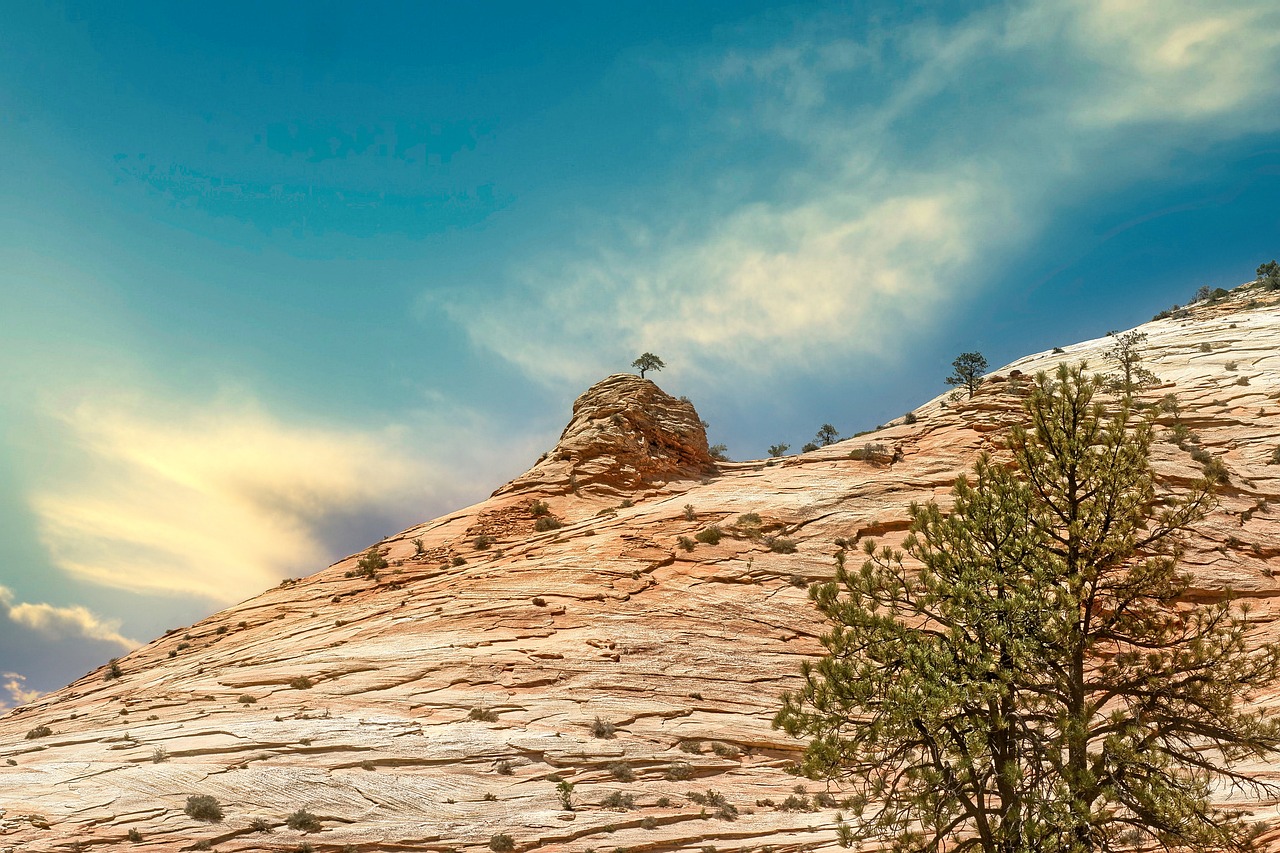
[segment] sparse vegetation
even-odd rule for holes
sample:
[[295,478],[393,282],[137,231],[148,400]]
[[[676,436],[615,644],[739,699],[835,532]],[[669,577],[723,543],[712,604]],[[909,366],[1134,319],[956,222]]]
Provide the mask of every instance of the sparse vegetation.
[[47,737],[53,734],[53,730],[47,725],[42,724],[35,727],[27,732],[25,739],[30,740]]
[[639,370],[641,378],[644,378],[647,371],[659,371],[666,366],[659,357],[649,352],[645,352],[633,361],[631,366]]
[[550,514],[550,509],[547,503],[541,500],[533,500],[529,506],[529,513],[535,518],[546,516]]
[[475,706],[468,712],[468,720],[487,722],[496,722],[499,718],[497,713],[483,706]]
[[513,767],[510,761],[506,759],[499,759],[495,765],[495,771],[498,775],[509,776],[513,774]]
[[320,819],[303,808],[297,810],[289,815],[285,820],[285,824],[290,828],[298,831],[307,832],[319,832],[322,827]]
[[496,538],[488,534],[482,534],[475,537],[472,541],[473,547],[477,550],[487,550],[496,542]]
[[375,580],[378,571],[387,568],[389,564],[383,555],[376,546],[371,546],[358,561],[355,570],[347,576],[357,576]]
[[184,811],[191,818],[206,822],[220,822],[223,818],[223,813],[220,804],[217,799],[209,795],[190,795],[187,800]]
[[698,740],[686,740],[679,743],[678,748],[683,752],[699,756],[702,752],[702,742]]
[[770,458],[777,458],[782,456],[790,449],[790,445],[785,443],[777,443],[779,444],[772,445],[767,449],[767,453]]
[[237,701],[241,704],[248,705],[257,703],[257,698],[249,694],[243,694],[238,697]]
[[104,673],[104,680],[108,681],[118,679],[123,675],[118,659],[111,659],[108,664]]
[[415,550],[413,556],[419,558],[426,555],[426,549],[423,540],[420,538],[416,538],[412,540]]
[[808,579],[798,574],[791,574],[788,580],[791,586],[801,589],[808,589],[809,585]]
[[696,520],[695,510],[692,504],[686,504],[683,508],[683,518],[687,521],[692,521]]
[[664,778],[669,781],[685,781],[693,778],[693,767],[688,762],[674,762],[668,766],[664,772]]
[[1258,283],[1268,290],[1276,290],[1280,289],[1280,266],[1274,258],[1272,261],[1261,264],[1257,269],[1256,274]]
[[468,564],[465,558],[459,555],[451,558],[449,564],[450,566],[454,567],[458,567]]
[[532,605],[539,607],[545,607],[547,604],[546,599],[540,596],[535,596],[532,600]]
[[601,739],[611,739],[615,737],[616,731],[616,727],[612,722],[606,721],[597,716],[591,725],[590,730],[593,737]]
[[818,447],[824,447],[836,443],[841,436],[834,426],[828,423],[824,423],[819,428],[812,443]]
[[126,836],[127,840],[133,843],[140,843],[144,840],[141,832],[135,828],[128,829]]
[[709,454],[713,460],[725,462],[731,461],[727,454],[727,445],[719,443],[709,447]]
[[909,411],[903,415],[903,424],[910,425],[917,423],[918,417],[914,411]]
[[562,779],[557,782],[556,793],[564,810],[573,811],[572,797],[574,788],[574,784]]
[[169,760],[169,755],[167,749],[163,746],[160,746],[153,749],[151,757],[152,763],[163,763]]
[[314,686],[314,682],[307,676],[299,676],[290,680],[289,685],[291,688],[300,690],[309,689]]
[[625,782],[634,781],[635,777],[634,772],[628,763],[624,761],[618,761],[610,764],[607,769],[611,777],[618,781]]
[[953,361],[953,373],[944,380],[949,385],[962,387],[967,390],[968,396],[972,398],[983,381],[983,375],[988,369],[987,361],[981,352],[964,352]]
[[544,532],[558,529],[563,526],[562,522],[553,516],[549,515],[545,515],[537,518],[534,524],[534,530],[537,532]]
[[695,540],[685,535],[682,535],[677,537],[676,541],[678,546],[687,552],[692,552],[696,546]]
[[797,549],[796,543],[791,539],[779,536],[780,537],[770,537],[765,541],[770,551],[774,553],[787,554],[795,553]]
[[515,842],[511,835],[505,833],[493,834],[489,841],[489,848],[496,853],[510,853],[515,850]]
[[739,814],[738,809],[727,801],[723,795],[713,790],[708,790],[704,793],[699,793],[695,791],[690,791],[686,795],[690,800],[697,804],[714,808],[714,816],[724,820],[733,821]]
[[1149,370],[1142,365],[1142,347],[1147,337],[1145,333],[1134,330],[1123,334],[1112,333],[1115,343],[1104,355],[1117,363],[1119,372],[1108,377],[1111,386],[1125,395],[1131,395],[1134,391],[1159,383],[1158,378]]
[[712,743],[712,752],[719,757],[736,760],[740,757],[740,750],[736,746],[716,741]]
[[630,810],[635,808],[635,799],[634,795],[624,793],[620,791],[614,791],[604,797],[600,802],[600,806],[604,808],[622,810]]
[[270,833],[272,830],[272,825],[268,820],[262,817],[255,817],[250,822],[249,827],[251,831],[259,833]]
[[723,532],[718,525],[712,525],[696,533],[694,538],[698,541],[706,544],[715,545],[719,543],[723,536]]

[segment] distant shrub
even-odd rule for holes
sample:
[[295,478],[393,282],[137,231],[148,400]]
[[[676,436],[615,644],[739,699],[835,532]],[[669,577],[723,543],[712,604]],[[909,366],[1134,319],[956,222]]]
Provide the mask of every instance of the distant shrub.
[[779,810],[784,811],[802,811],[807,812],[811,810],[811,805],[808,798],[792,794],[787,797],[783,802],[778,805]]
[[119,664],[118,659],[112,659],[108,664],[103,679],[108,681],[118,679],[122,676],[123,673]]
[[802,453],[806,453],[810,452],[815,451],[819,448],[819,445],[813,442],[808,442],[802,446],[801,451]]
[[693,778],[693,766],[686,762],[674,762],[668,766],[664,773],[664,778],[670,781],[685,781]]
[[629,764],[624,761],[618,761],[610,764],[607,769],[611,776],[617,781],[626,782],[634,781],[635,775]]
[[1055,346],[1052,350],[1052,354],[1064,354],[1065,350],[1061,347]]
[[722,530],[716,525],[712,525],[697,533],[694,538],[699,542],[712,545],[719,544],[723,535]]
[[632,810],[635,806],[635,799],[634,795],[626,794],[620,791],[613,791],[600,801],[600,806],[604,808],[623,810]]
[[299,676],[290,680],[289,685],[291,688],[300,690],[313,688],[314,682],[309,678],[305,676]]
[[166,748],[162,746],[153,749],[151,758],[152,762],[156,764],[165,762],[170,758]]
[[238,703],[246,705],[254,704],[258,701],[257,698],[249,694],[243,694],[237,698]]
[[809,581],[803,576],[796,574],[792,574],[789,578],[789,582],[791,586],[801,589],[807,589],[809,586]]
[[616,730],[616,726],[611,722],[603,720],[597,715],[591,725],[591,733],[593,737],[603,739],[611,739],[615,736]]
[[415,548],[414,555],[416,557],[423,557],[426,553],[426,549],[422,539],[420,538],[415,538],[412,542]]
[[550,509],[547,503],[541,500],[534,500],[529,506],[529,511],[534,518],[546,516],[550,514]]
[[563,525],[561,521],[550,515],[545,515],[538,518],[534,524],[534,530],[538,532],[545,532],[561,528]]
[[450,566],[455,567],[459,567],[467,564],[467,562],[465,558],[461,556],[455,556],[450,559]]
[[371,546],[357,563],[355,575],[371,579],[375,578],[377,571],[387,568],[389,564],[383,555],[375,546]]
[[503,833],[492,835],[489,841],[489,848],[496,853],[509,853],[515,850],[515,842],[511,835]]
[[1238,367],[1238,363],[1235,361],[1228,361],[1224,364],[1224,368],[1228,371],[1235,371]]
[[496,542],[496,538],[488,534],[482,534],[475,537],[472,542],[473,547],[477,550],[487,550]]
[[711,458],[717,461],[731,461],[727,454],[727,445],[723,444],[717,444],[709,446],[709,454]]
[[680,535],[676,541],[678,546],[687,552],[692,552],[696,546],[695,540],[685,535]]
[[1206,479],[1213,483],[1227,485],[1230,481],[1230,474],[1225,464],[1219,457],[1212,457],[1203,463],[1202,470]]
[[498,775],[509,776],[513,774],[513,767],[510,761],[505,759],[499,759],[495,765],[495,771]]
[[1250,382],[1247,376],[1242,376],[1238,377],[1236,381],[1236,385],[1241,386],[1249,386]]
[[187,800],[184,811],[188,816],[194,819],[207,822],[220,822],[223,818],[223,812],[217,799],[209,795],[190,795]]
[[903,415],[903,423],[909,425],[917,423],[918,417],[914,411],[909,411]]
[[133,843],[139,843],[143,841],[143,836],[139,830],[135,828],[131,828],[127,833],[127,840]]
[[651,830],[656,829],[658,825],[658,819],[651,815],[642,819],[640,823],[640,827],[647,830]]
[[47,725],[42,724],[28,731],[25,737],[25,739],[29,740],[46,737],[52,735],[53,733],[52,729]]
[[796,543],[791,539],[783,537],[771,537],[767,542],[770,551],[775,553],[788,554],[796,553],[797,548]]
[[545,607],[547,603],[544,597],[539,596],[535,596],[532,600],[532,605],[539,607]]
[[1276,447],[1273,451],[1269,460],[1267,464],[1272,465],[1280,465],[1280,447]]
[[683,516],[685,520],[692,521],[696,519],[695,511],[692,504],[686,504],[683,508]]
[[698,755],[702,754],[702,741],[694,740],[681,741],[678,747],[681,751],[691,754]]
[[738,814],[738,809],[727,801],[723,795],[713,790],[708,790],[703,794],[691,791],[685,795],[692,801],[700,805],[711,807],[715,809],[715,816],[725,820],[734,820]]
[[724,758],[736,760],[740,757],[740,751],[736,746],[719,742],[712,742],[712,752],[718,756]]
[[322,829],[322,825],[319,819],[304,808],[302,808],[290,814],[285,820],[285,824],[292,829],[304,832],[317,832]]
[[496,722],[499,715],[495,712],[482,706],[475,706],[468,712],[468,720],[488,722]]
[[497,802],[497,795],[491,792],[486,792],[481,799],[484,801],[493,802]]

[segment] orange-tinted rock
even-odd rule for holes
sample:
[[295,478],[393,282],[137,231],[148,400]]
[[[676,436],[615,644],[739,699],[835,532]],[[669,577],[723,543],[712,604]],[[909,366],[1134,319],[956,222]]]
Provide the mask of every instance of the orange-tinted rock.
[[[0,850],[53,851],[81,842],[91,849],[179,850],[205,840],[221,851],[296,850],[305,841],[322,850],[487,850],[492,835],[510,834],[519,850],[723,850],[834,850],[839,788],[811,812],[779,809],[801,781],[785,772],[800,746],[769,726],[781,692],[796,685],[799,665],[824,630],[802,587],[831,576],[837,539],[901,541],[911,501],[947,500],[950,485],[982,449],[999,454],[1004,426],[1017,421],[1027,378],[1066,359],[1105,368],[1106,338],[1031,356],[1002,369],[970,399],[938,398],[916,409],[917,420],[786,459],[722,464],[715,474],[694,408],[633,376],[609,377],[582,396],[556,450],[489,499],[380,542],[391,565],[375,579],[348,576],[359,554],[139,648],[121,661],[122,678],[108,681],[101,670],[0,718]],[[1200,475],[1200,465],[1169,439],[1175,420],[1187,425],[1230,473],[1217,507],[1188,539],[1184,561],[1199,600],[1216,599],[1230,587],[1253,603],[1256,642],[1280,635],[1280,465],[1271,464],[1280,436],[1280,306],[1245,307],[1246,297],[1148,325],[1147,364],[1164,384],[1141,395],[1148,403],[1176,393],[1181,414],[1159,413],[1154,463],[1164,488],[1178,490]],[[216,796],[226,816],[212,825],[183,814],[188,795]],[[321,819],[322,831],[306,834],[282,826],[285,817],[303,807]],[[738,809],[736,820],[696,801],[710,788]],[[714,523],[724,534],[718,543],[685,544]],[[572,812],[561,807],[556,779],[574,783]],[[563,526],[538,532],[539,501]],[[769,535],[794,541],[794,554],[770,551]],[[1259,698],[1266,706],[1280,705],[1280,689]],[[1258,769],[1274,782],[1280,775],[1273,764]],[[806,782],[808,803],[823,787]],[[39,725],[51,734],[25,739]]]

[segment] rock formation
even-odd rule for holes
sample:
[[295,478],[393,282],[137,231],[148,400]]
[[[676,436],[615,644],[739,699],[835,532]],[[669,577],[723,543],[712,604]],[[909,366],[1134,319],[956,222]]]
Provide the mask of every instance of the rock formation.
[[[875,433],[781,460],[713,464],[696,411],[635,376],[610,376],[582,396],[556,449],[493,497],[377,543],[390,565],[371,578],[357,570],[358,554],[155,640],[108,667],[0,717],[0,851],[111,850],[338,851],[838,850],[833,829],[841,792],[787,774],[800,746],[769,726],[771,717],[823,630],[805,594],[806,584],[831,577],[837,539],[901,541],[911,501],[947,500],[950,485],[982,449],[1000,452],[1001,428],[1018,419],[1027,376],[1065,360],[1106,368],[1107,338],[1033,355],[995,372],[972,399],[937,398]],[[1165,489],[1180,489],[1202,473],[1190,450],[1220,458],[1228,475],[1217,508],[1189,539],[1184,560],[1198,600],[1216,600],[1229,588],[1252,600],[1256,640],[1276,637],[1280,597],[1280,404],[1280,308],[1273,295],[1241,291],[1225,302],[1146,325],[1146,364],[1162,382],[1141,395],[1145,401],[1178,398],[1159,412],[1154,464]],[[183,811],[191,796],[215,798],[223,818],[210,822]],[[1195,435],[1178,446],[1170,433],[1179,424]],[[694,539],[714,525],[722,532],[717,542]],[[1278,690],[1258,699],[1265,708],[1280,704]],[[1265,778],[1280,782],[1280,768],[1259,767]],[[1271,802],[1252,806],[1275,817]]]

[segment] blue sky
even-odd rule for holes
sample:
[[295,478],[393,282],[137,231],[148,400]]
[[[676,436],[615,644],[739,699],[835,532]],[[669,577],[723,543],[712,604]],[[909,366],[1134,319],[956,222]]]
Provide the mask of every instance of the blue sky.
[[993,363],[1137,324],[1203,286],[1236,286],[1280,250],[1280,8],[1268,0],[1221,5],[1167,0],[1070,0],[984,4],[739,2],[687,4],[10,3],[0,39],[0,415],[0,703],[57,687],[134,644],[364,547],[384,535],[483,497],[552,445],[577,393],[649,349],[667,360],[658,383],[691,398],[734,458],[758,458],[776,441],[801,446],[824,421],[848,434],[890,419],[937,393],[956,353],[977,348]]

